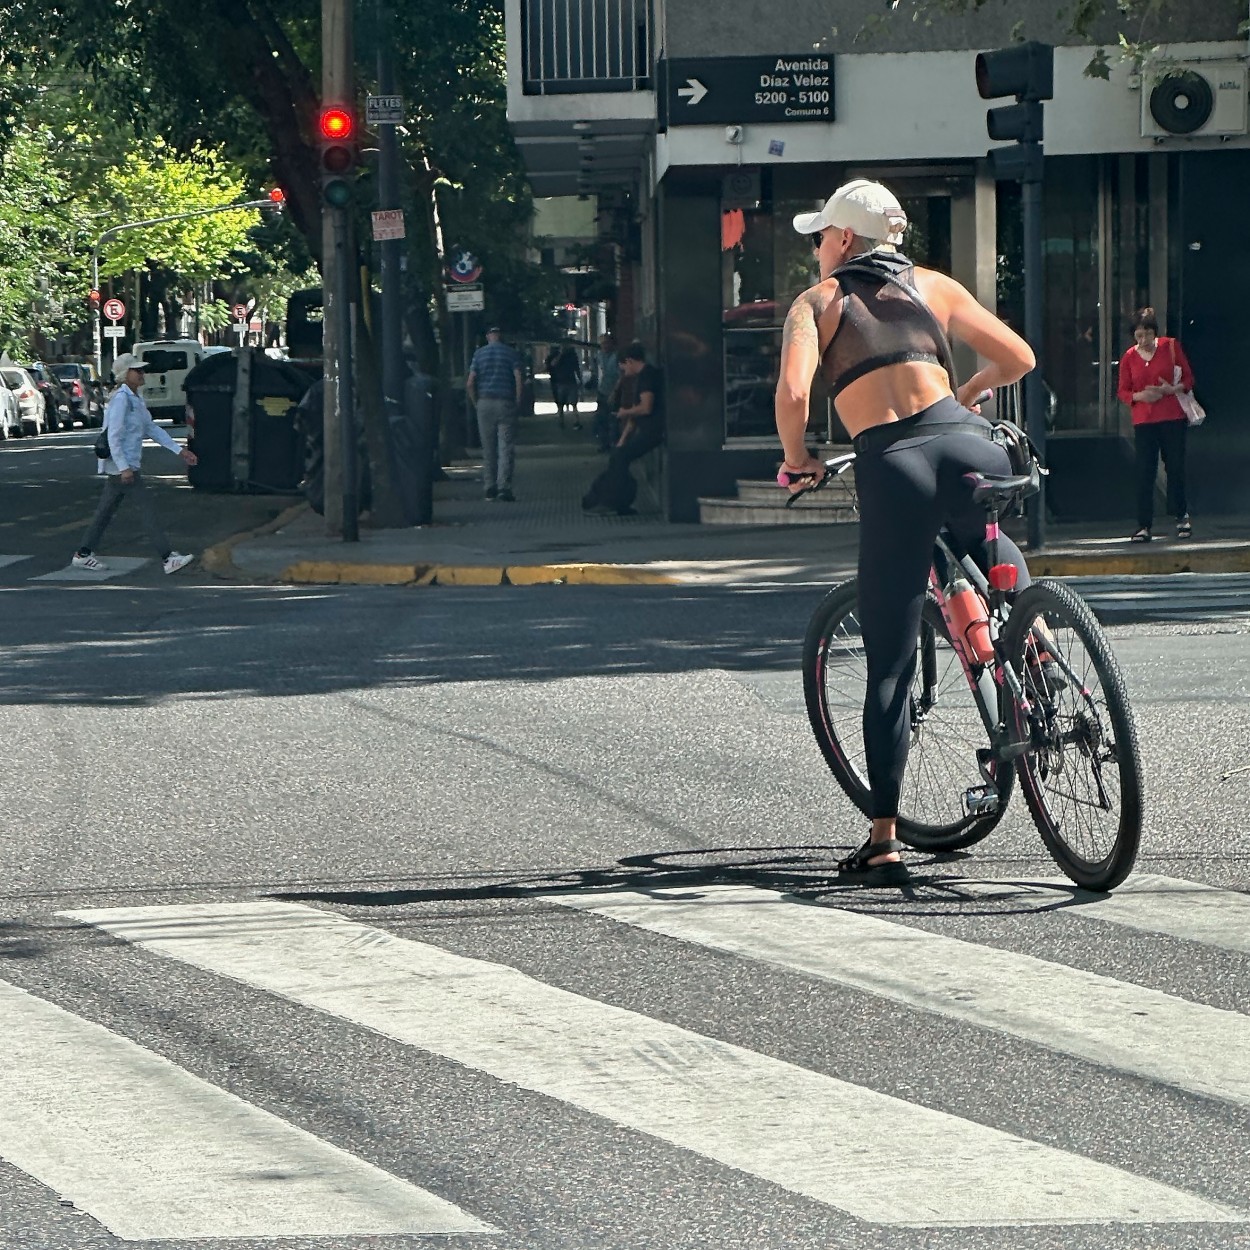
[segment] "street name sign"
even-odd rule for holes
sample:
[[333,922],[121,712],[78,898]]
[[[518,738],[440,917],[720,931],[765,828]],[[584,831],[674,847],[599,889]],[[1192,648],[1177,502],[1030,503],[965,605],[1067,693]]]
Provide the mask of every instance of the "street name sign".
[[402,95],[367,95],[366,100],[366,125],[388,125],[404,123],[404,99]]
[[661,81],[665,84],[663,94],[668,126],[743,123],[767,123],[813,121],[825,122],[834,120],[834,72],[832,56],[810,53],[803,54],[706,58],[678,58],[661,63]]
[[398,209],[372,211],[372,236],[375,241],[396,240],[405,239],[405,224],[402,210]]
[[448,312],[466,312],[483,311],[485,307],[484,292],[481,287],[447,287],[445,290]]

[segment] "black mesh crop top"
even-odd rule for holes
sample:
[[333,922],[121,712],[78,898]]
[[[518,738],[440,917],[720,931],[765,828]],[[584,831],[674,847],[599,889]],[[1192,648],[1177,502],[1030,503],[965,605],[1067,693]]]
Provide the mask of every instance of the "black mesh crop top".
[[944,345],[938,341],[931,318],[908,293],[892,284],[890,276],[914,288],[914,265],[901,254],[876,252],[855,258],[834,272],[844,295],[839,324],[821,359],[821,369],[833,399],[851,383],[881,367],[904,362],[929,362],[945,366]]

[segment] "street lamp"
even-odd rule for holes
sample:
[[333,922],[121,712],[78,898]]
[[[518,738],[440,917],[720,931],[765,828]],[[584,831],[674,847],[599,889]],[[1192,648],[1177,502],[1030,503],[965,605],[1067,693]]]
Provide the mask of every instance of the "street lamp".
[[266,198],[216,207],[178,213],[140,221],[124,223],[108,228],[97,238],[92,255],[92,280],[91,295],[94,359],[97,373],[102,373],[102,341],[99,292],[99,254],[102,243],[123,231],[189,218],[245,209],[283,209],[285,202],[285,195],[280,188],[274,188]]

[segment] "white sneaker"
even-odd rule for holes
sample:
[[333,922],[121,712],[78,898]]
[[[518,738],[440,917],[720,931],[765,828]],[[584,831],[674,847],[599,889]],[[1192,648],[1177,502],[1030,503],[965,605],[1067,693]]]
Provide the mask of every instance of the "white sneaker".
[[80,568],[92,571],[99,571],[107,569],[108,565],[91,553],[84,555],[75,554],[72,559],[72,567]]
[[163,566],[165,574],[172,574],[183,568],[195,560],[196,556],[172,552],[164,559]]

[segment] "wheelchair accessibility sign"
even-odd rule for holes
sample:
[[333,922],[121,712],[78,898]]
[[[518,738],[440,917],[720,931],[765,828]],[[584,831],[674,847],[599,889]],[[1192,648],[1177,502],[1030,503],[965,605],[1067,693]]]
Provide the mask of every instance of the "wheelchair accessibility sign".
[[467,284],[477,282],[482,274],[482,267],[480,262],[474,254],[466,250],[460,250],[453,253],[449,259],[448,266],[448,276],[452,282]]

